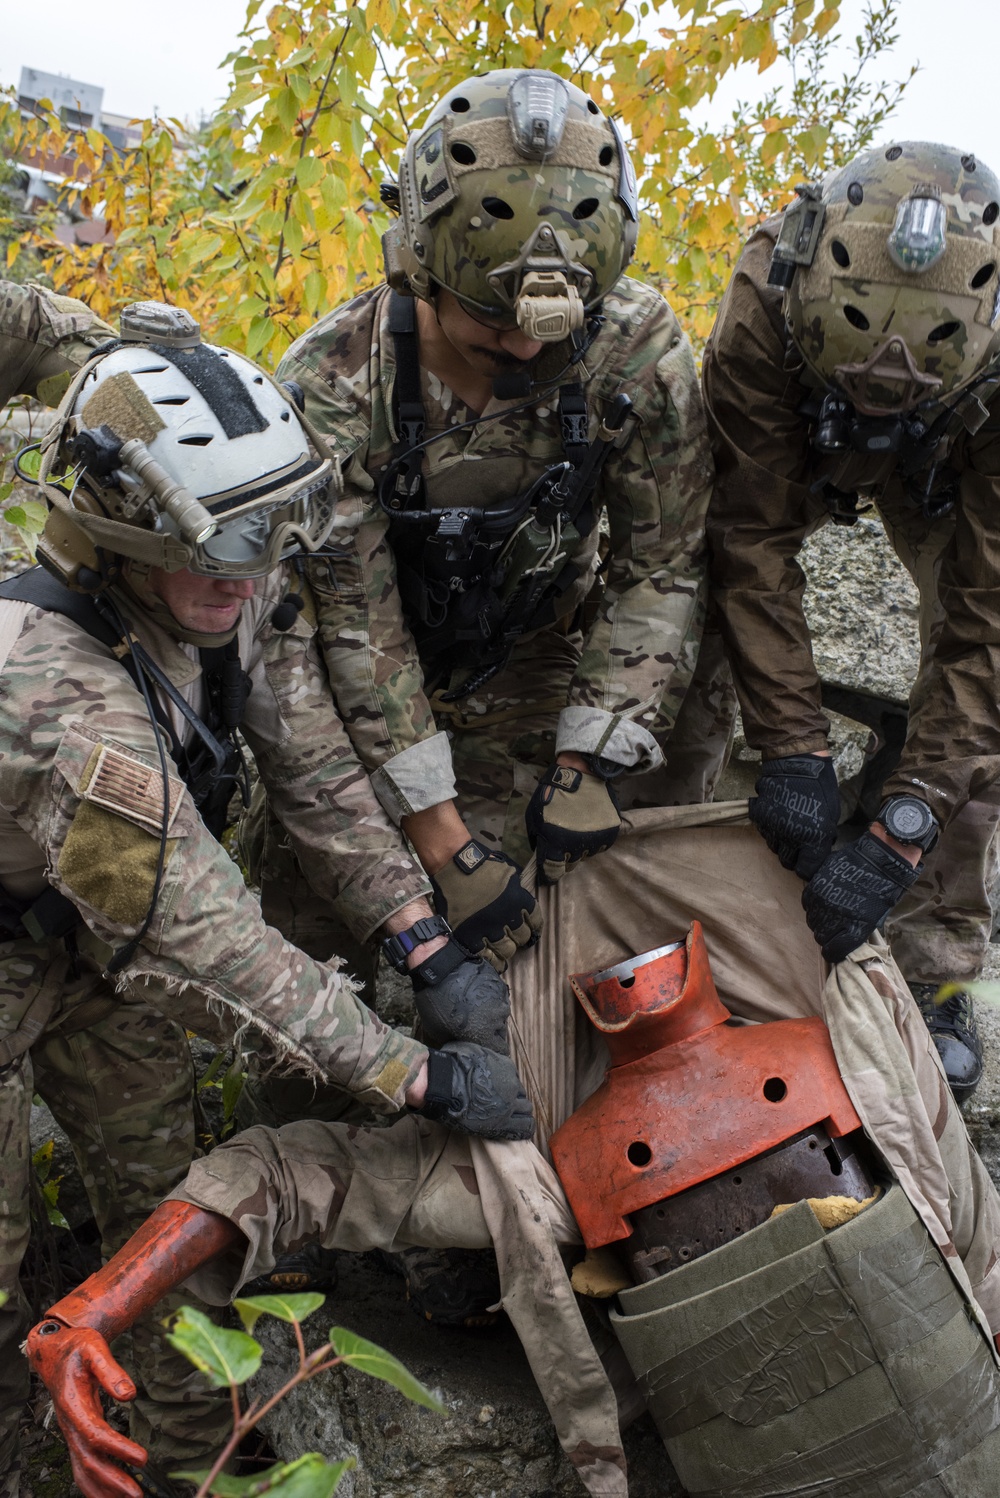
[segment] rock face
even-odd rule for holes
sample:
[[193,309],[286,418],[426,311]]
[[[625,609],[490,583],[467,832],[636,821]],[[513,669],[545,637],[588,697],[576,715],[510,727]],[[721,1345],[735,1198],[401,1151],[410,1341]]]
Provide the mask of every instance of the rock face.
[[[447,1402],[447,1418],[412,1404],[388,1386],[351,1370],[336,1371],[295,1391],[275,1409],[266,1426],[272,1446],[285,1459],[314,1449],[331,1461],[351,1454],[358,1463],[337,1492],[347,1498],[580,1498],[581,1484],[561,1450],[514,1330],[506,1323],[484,1331],[447,1331],[421,1322],[406,1304],[403,1281],[361,1255],[341,1255],[339,1288],[305,1326],[309,1350],[324,1341],[332,1324],[346,1326],[389,1350]],[[626,1431],[630,1498],[683,1498],[683,1493],[648,1416]],[[266,1348],[263,1369],[249,1388],[252,1394],[269,1396],[298,1366],[288,1330],[265,1317],[254,1331]]]
[[892,548],[879,520],[863,519],[850,528],[827,523],[807,543],[800,558],[807,580],[805,609],[812,636],[814,656],[822,681],[904,705],[917,672],[919,657],[918,604],[916,589]]

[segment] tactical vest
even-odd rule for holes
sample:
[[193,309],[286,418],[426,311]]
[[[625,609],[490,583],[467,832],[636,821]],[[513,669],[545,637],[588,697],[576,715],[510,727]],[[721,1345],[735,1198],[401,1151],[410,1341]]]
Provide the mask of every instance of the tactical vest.
[[388,319],[396,358],[395,424],[401,436],[379,488],[380,503],[389,520],[388,538],[396,559],[397,581],[404,612],[428,678],[446,679],[455,667],[468,668],[470,674],[458,689],[444,694],[444,701],[467,696],[504,667],[518,638],[555,620],[561,598],[578,578],[580,569],[568,559],[576,542],[592,531],[597,521],[592,500],[604,462],[621,436],[632,404],[628,397],[620,394],[594,441],[588,441],[588,407],[582,384],[575,380],[558,388],[558,412],[564,460],[546,470],[529,489],[491,507],[430,505],[422,469],[426,422],[421,396],[419,352],[414,299],[392,292]]
[[[114,613],[93,596],[74,592],[38,566],[0,584],[0,598],[24,602],[68,618],[87,634],[111,650],[140,692],[145,684],[162,692],[180,713],[193,732],[187,747],[178,739],[165,712],[151,695],[158,726],[166,733],[171,756],[210,834],[220,839],[227,825],[227,809],[235,787],[240,786],[245,795],[246,771],[235,735],[250,691],[250,679],[243,670],[235,638],[223,647],[199,649],[208,706],[205,718],[199,717],[135,638],[122,632]],[[74,903],[50,886],[35,901],[19,900],[0,888],[0,936],[6,940],[27,936],[35,940],[66,935],[81,922]]]

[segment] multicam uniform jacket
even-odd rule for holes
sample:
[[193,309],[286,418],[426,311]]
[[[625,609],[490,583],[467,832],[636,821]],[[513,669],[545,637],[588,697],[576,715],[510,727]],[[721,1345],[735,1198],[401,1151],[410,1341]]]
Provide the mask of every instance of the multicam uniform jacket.
[[0,281],[0,408],[16,394],[32,395],[50,406],[57,404],[68,385],[71,373],[81,366],[94,348],[116,336],[113,330],[80,302],[36,286]]
[[743,252],[723,301],[705,358],[703,385],[718,475],[708,520],[713,586],[750,743],[767,759],[826,748],[827,730],[803,607],[804,577],[796,558],[808,534],[829,517],[821,492],[824,484],[874,500],[899,557],[921,584],[923,650],[920,679],[911,697],[909,734],[900,763],[885,784],[885,794],[910,793],[927,801],[942,822],[985,791],[1000,771],[1000,395],[988,399],[988,416],[977,431],[960,430],[946,460],[960,475],[959,497],[951,514],[928,521],[906,494],[895,456],[852,455],[828,472],[810,446],[808,421],[799,410],[811,394],[800,358],[786,335],[779,290],[765,284],[778,221],[770,220],[755,233]]
[[[622,449],[613,451],[602,471],[594,507],[607,509],[611,553],[605,588],[559,723],[557,748],[599,753],[634,770],[653,769],[662,756],[650,729],[681,654],[695,649],[702,625],[703,527],[711,480],[711,464],[690,347],[662,296],[624,277],[604,302],[605,321],[577,374],[563,370],[563,348],[542,353],[538,370],[554,378],[548,395],[522,411],[518,402],[491,401],[477,423],[434,442],[425,450],[424,471],[429,503],[491,505],[510,499],[564,457],[556,402],[558,384],[580,377],[586,390],[591,440],[619,392],[630,395],[637,419]],[[320,635],[344,722],[391,815],[418,811],[454,794],[445,734],[436,735],[417,652],[395,588],[396,566],[376,488],[398,442],[393,400],[397,364],[388,324],[389,288],[380,287],[332,313],[293,346],[279,368],[279,377],[297,381],[305,391],[307,413],[344,456],[345,492],[334,560],[307,564],[318,607]],[[437,378],[421,371],[427,437],[476,418]],[[596,526],[571,555],[580,575],[559,601],[564,622],[593,588],[599,560]]]
[[[87,947],[118,947],[143,924],[153,892],[164,814],[164,790],[154,735],[140,692],[109,650],[68,619],[25,603],[3,600],[0,609],[0,883],[22,901],[36,896],[47,880],[75,904],[89,929],[82,937]],[[397,1111],[426,1054],[424,1046],[384,1025],[356,998],[354,982],[336,967],[311,960],[265,924],[239,870],[206,827],[168,757],[167,859],[151,927],[122,976],[130,984],[148,984],[165,1013],[203,1034],[245,1028],[265,1035],[270,1051],[315,1076],[332,1079],[381,1112]],[[280,572],[258,584],[240,619],[240,656],[253,682],[241,730],[296,854],[319,895],[333,903],[357,934],[363,937],[429,886],[377,803],[339,722],[306,615],[283,634],[268,622],[283,592]],[[136,613],[131,616],[136,635],[196,712],[202,688],[197,654]],[[165,700],[176,735],[189,733],[177,710]]]

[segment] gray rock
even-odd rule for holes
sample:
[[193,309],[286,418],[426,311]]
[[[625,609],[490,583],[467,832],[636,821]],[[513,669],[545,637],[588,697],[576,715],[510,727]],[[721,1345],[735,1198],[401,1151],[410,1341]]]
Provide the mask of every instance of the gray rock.
[[896,556],[878,519],[862,519],[852,528],[826,524],[805,544],[800,560],[807,579],[805,610],[810,627],[817,669],[823,681],[905,704],[917,671],[919,659],[918,605],[916,588]]
[[[1000,1188],[1000,1002],[976,1001],[977,1022],[984,1044],[984,1077],[977,1090],[962,1108],[971,1139],[994,1181]],[[989,950],[982,978],[996,982],[1000,981],[1000,948],[994,945]]]
[[[579,1498],[583,1488],[560,1447],[514,1330],[505,1322],[484,1332],[447,1331],[419,1321],[406,1304],[403,1281],[374,1265],[366,1256],[343,1255],[338,1290],[304,1327],[310,1351],[326,1339],[331,1324],[347,1326],[387,1349],[445,1400],[449,1413],[446,1418],[411,1403],[389,1386],[352,1370],[336,1370],[293,1391],[267,1419],[265,1429],[277,1454],[287,1460],[313,1449],[331,1461],[351,1454],[358,1463],[337,1492],[347,1498]],[[665,1452],[647,1416],[625,1432],[632,1498],[685,1498]],[[269,1397],[298,1366],[293,1337],[284,1325],[265,1318],[254,1331],[266,1348],[262,1371],[247,1388],[252,1395]]]

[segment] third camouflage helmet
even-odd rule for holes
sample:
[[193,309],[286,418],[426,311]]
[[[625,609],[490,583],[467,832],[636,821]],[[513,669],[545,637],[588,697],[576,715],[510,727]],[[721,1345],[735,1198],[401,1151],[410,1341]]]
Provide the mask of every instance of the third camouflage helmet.
[[551,342],[583,326],[586,312],[596,307],[621,275],[634,252],[637,228],[637,184],[619,129],[582,90],[543,70],[499,70],[466,80],[449,91],[407,143],[400,169],[399,189],[401,220],[386,237],[387,268],[391,284],[428,299],[436,286],[448,289],[475,316],[511,320],[530,336]]
[[786,285],[785,311],[792,337],[806,362],[825,387],[842,390],[862,414],[901,413],[929,400],[941,400],[970,382],[1000,355],[1000,183],[994,173],[971,155],[932,143],[904,142],[866,151],[826,179],[820,188],[805,188],[784,216],[772,267],[772,283]]

